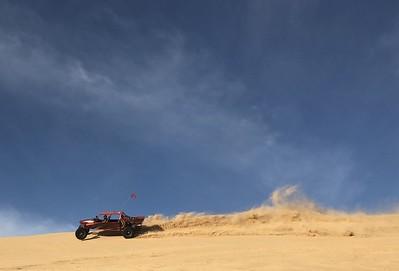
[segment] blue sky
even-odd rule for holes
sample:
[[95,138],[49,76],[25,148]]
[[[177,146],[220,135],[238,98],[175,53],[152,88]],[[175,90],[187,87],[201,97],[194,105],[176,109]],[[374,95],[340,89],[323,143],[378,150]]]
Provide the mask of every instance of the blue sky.
[[[105,209],[124,209],[129,213],[145,214],[162,213],[170,215],[185,211],[225,212],[243,210],[264,202],[274,188],[295,183],[309,196],[324,206],[349,210],[361,209],[371,211],[393,208],[399,200],[398,88],[399,78],[399,4],[395,1],[310,1],[83,1],[1,1],[0,6],[0,214],[10,222],[0,230],[0,235],[16,234],[14,225],[27,218],[36,223],[34,229],[24,229],[30,233],[68,228],[80,219]],[[137,192],[137,200],[129,201],[131,191]]]

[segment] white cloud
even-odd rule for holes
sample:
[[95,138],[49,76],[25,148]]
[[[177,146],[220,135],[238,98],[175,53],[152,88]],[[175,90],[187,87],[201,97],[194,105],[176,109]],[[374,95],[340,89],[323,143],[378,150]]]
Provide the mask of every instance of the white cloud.
[[39,234],[53,232],[57,232],[72,231],[74,228],[74,226],[70,224],[59,223],[49,218],[41,217],[34,214],[22,213],[12,208],[2,208],[0,211],[0,216],[1,220],[0,227],[0,236],[11,236],[26,235]]

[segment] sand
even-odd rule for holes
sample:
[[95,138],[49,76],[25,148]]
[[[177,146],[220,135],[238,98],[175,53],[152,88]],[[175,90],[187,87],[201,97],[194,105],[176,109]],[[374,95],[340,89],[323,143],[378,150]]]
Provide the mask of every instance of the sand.
[[279,236],[205,236],[126,239],[119,236],[109,236],[83,241],[76,240],[73,233],[61,233],[36,236],[7,238],[0,238],[0,270],[152,270],[399,270],[399,236],[371,237],[337,237]]
[[399,214],[395,213],[378,214],[348,213],[319,208],[314,203],[299,195],[290,187],[273,193],[270,205],[265,205],[243,212],[213,215],[209,214],[187,213],[168,218],[161,215],[154,215],[147,218],[140,235],[132,239],[125,239],[121,236],[109,236],[94,233],[89,235],[84,241],[77,240],[72,232],[20,237],[10,237],[0,238],[0,270],[171,270],[399,270]]

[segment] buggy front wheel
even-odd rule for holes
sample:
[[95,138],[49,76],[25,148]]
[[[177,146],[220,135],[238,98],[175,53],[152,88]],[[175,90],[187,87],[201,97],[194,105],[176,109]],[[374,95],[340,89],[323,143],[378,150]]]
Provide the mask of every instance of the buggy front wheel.
[[87,229],[85,229],[81,227],[80,227],[75,231],[75,235],[77,239],[81,240],[85,239],[88,233]]

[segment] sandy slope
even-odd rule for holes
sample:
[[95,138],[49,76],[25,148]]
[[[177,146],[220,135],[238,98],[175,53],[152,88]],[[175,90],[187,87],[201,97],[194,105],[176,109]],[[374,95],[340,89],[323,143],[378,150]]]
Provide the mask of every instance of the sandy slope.
[[239,213],[214,215],[190,213],[182,214],[169,218],[159,215],[150,216],[147,220],[139,237],[128,240],[120,236],[89,235],[85,241],[76,240],[73,233],[65,233],[20,237],[0,238],[0,270],[162,270],[399,270],[399,213],[371,215],[360,213],[351,214],[321,209],[305,198],[297,194],[295,188],[289,187],[275,191],[271,197],[272,206],[266,205]]
[[122,237],[102,237],[81,242],[75,239],[72,233],[62,233],[36,236],[0,239],[0,270],[152,270],[399,270],[399,236],[371,237],[330,237],[286,236],[219,236],[215,237],[205,236],[175,237],[136,239],[126,240]]

